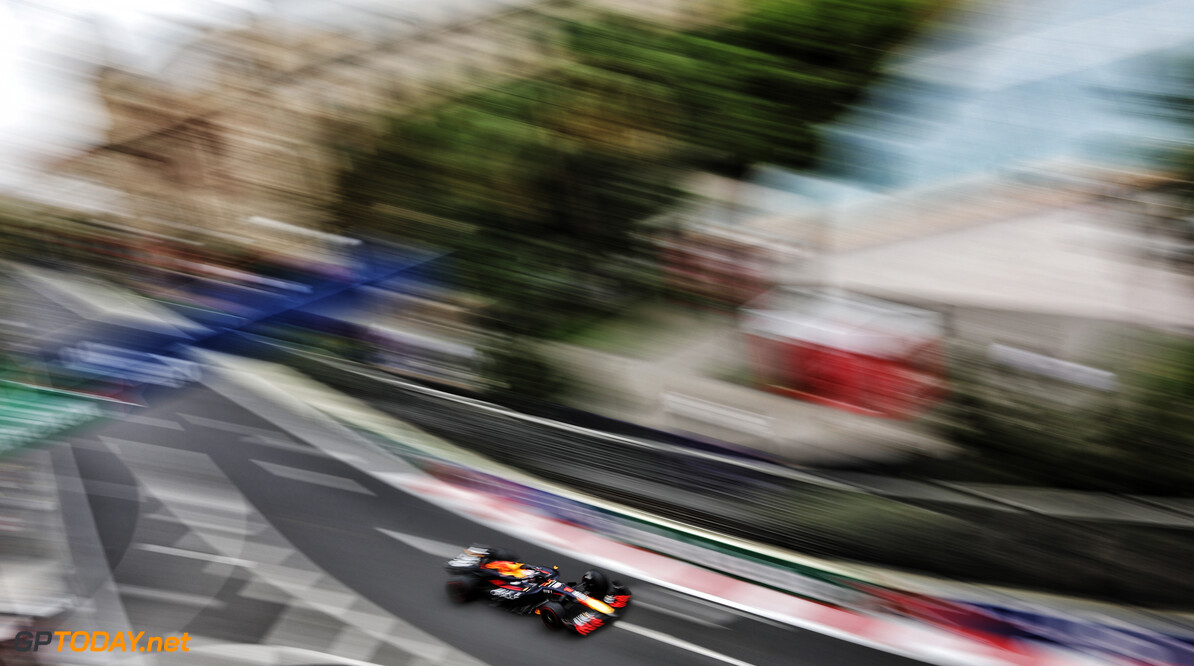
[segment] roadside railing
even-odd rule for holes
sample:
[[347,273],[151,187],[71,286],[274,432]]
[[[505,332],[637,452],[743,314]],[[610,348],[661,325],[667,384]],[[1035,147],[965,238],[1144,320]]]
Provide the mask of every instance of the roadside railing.
[[1114,521],[1077,519],[1045,506],[1036,506],[954,485],[796,469],[650,439],[613,434],[546,419],[395,378],[360,365],[291,348],[278,348],[286,363],[324,383],[366,399],[376,407],[437,436],[551,481],[693,526],[810,555],[906,569],[967,582],[1010,585],[1147,606],[1185,607],[1194,589],[1194,515],[1184,514],[1178,505],[1126,498],[1111,498],[1124,505]]

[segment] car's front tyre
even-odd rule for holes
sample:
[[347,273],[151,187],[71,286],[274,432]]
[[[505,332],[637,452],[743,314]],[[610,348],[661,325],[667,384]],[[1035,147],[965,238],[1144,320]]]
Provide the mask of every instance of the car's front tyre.
[[575,587],[588,596],[593,597],[599,600],[606,596],[610,588],[610,583],[605,574],[596,569],[591,569],[584,574],[581,580]]

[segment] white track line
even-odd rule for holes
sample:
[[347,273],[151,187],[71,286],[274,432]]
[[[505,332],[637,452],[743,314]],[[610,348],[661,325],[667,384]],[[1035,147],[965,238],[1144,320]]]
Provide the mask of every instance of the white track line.
[[215,595],[206,596],[165,590],[137,585],[123,584],[118,584],[117,588],[122,596],[133,597],[172,604],[193,606],[210,610],[223,610],[227,604],[215,598]]
[[123,421],[140,425],[144,425],[165,428],[173,430],[184,430],[183,426],[176,421],[152,417],[136,415],[126,415],[119,418]]
[[194,425],[246,435],[271,437],[276,438],[283,433],[273,430],[254,427],[231,422],[194,415],[179,413],[177,415],[186,421]]
[[270,473],[283,478],[374,496],[374,493],[352,480],[343,477],[253,459],[251,461]]
[[458,554],[463,550],[460,546],[430,539],[411,535],[379,527],[375,527],[378,531],[403,543],[427,554],[448,559]]
[[680,619],[712,628],[726,629],[727,627],[712,620],[707,619],[703,617],[697,617],[682,610],[671,608],[654,603],[640,600],[636,600],[633,604],[635,608],[645,608],[658,613],[668,615]]
[[657,641],[662,642],[713,659],[737,666],[754,666],[753,664],[722,654],[683,640],[667,634],[624,622],[620,622],[612,626],[623,629]]
[[135,547],[140,550],[161,554],[193,559],[245,568],[254,568],[256,563],[248,560],[200,552],[153,544],[139,543]]

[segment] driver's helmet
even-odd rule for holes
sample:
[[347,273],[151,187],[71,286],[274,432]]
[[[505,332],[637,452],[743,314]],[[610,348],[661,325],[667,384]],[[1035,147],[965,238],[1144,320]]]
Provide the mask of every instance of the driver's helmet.
[[489,547],[487,546],[476,544],[472,544],[464,550],[465,555],[479,558],[486,556],[489,552]]
[[546,577],[547,574],[540,568],[529,564],[523,564],[522,567],[525,577],[529,579],[536,580]]

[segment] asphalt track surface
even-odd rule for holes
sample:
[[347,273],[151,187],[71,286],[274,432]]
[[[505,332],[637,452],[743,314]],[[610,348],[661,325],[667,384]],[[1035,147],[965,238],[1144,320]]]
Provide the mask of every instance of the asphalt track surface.
[[[516,666],[545,662],[612,665],[662,664],[815,665],[889,665],[921,663],[801,629],[797,629],[691,598],[628,577],[612,574],[630,586],[636,599],[624,622],[585,638],[547,631],[536,618],[512,615],[482,603],[455,606],[444,596],[443,552],[474,541],[507,546],[533,564],[558,565],[566,580],[575,580],[589,565],[500,533],[399,491],[305,444],[283,448],[232,435],[236,427],[281,432],[276,425],[204,387],[194,386],[152,396],[139,421],[109,421],[76,436],[73,451],[108,562],[112,571],[129,553],[146,504],[138,499],[136,475],[114,451],[79,444],[103,436],[207,455],[246,498],[297,550],[356,593],[450,645],[494,666]],[[143,571],[141,585],[154,585],[155,571]],[[154,420],[184,425],[167,429],[146,422]],[[179,626],[176,631],[202,631],[203,627]]]

